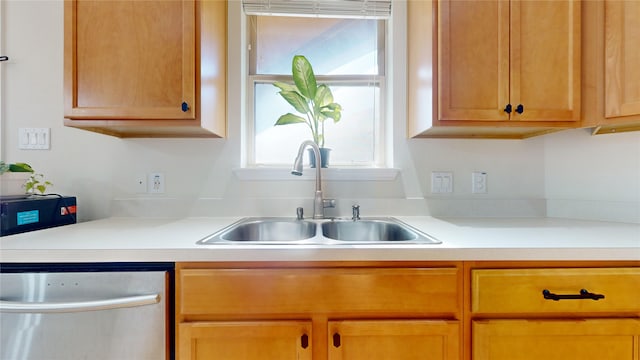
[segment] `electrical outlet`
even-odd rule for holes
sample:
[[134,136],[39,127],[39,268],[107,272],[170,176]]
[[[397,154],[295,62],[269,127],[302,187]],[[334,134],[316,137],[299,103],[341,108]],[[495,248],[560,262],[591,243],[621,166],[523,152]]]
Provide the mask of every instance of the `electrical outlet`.
[[488,192],[487,189],[487,173],[485,172],[473,172],[472,175],[472,193],[477,194],[485,194]]
[[161,194],[165,192],[165,178],[163,173],[149,173],[147,179],[147,192],[152,193]]
[[431,193],[453,193],[453,172],[432,172],[431,177]]

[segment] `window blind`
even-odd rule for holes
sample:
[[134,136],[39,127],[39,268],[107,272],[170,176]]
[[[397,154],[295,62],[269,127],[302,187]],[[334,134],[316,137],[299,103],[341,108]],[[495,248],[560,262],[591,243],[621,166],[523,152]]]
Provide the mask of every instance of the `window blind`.
[[351,18],[388,19],[391,14],[391,0],[242,0],[244,12],[248,15],[298,16],[332,17]]

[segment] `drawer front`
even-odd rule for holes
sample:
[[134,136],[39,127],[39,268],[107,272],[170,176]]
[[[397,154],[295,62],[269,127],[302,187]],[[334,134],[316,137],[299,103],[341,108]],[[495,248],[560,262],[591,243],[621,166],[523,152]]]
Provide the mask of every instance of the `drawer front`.
[[459,272],[457,268],[342,268],[316,269],[184,269],[179,271],[178,280],[179,311],[183,315],[219,315],[240,314],[244,315],[269,314],[304,314],[313,313],[336,314],[441,314],[455,314],[460,308],[461,297],[458,292]]
[[[587,312],[640,312],[640,268],[568,268],[566,269],[485,269],[472,270],[472,311],[476,313],[521,313],[534,312],[538,313]],[[587,292],[580,294],[583,289]]]
[[568,320],[488,320],[472,322],[473,350],[473,360],[533,360],[574,359],[631,360],[638,359],[638,341],[640,337],[640,319],[606,319]]

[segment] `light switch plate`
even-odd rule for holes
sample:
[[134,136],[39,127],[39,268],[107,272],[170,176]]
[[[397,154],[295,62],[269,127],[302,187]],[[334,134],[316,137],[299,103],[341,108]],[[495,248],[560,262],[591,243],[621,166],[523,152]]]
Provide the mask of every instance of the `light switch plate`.
[[432,172],[431,177],[431,193],[453,193],[453,172]]
[[46,150],[50,149],[50,128],[19,128],[18,141],[18,149],[27,149]]

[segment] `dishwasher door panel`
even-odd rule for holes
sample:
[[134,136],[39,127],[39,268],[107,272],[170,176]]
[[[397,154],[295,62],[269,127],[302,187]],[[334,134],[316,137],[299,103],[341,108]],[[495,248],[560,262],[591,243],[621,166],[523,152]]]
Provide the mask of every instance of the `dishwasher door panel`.
[[162,271],[134,271],[128,272],[4,273],[0,275],[0,360],[72,360],[76,359],[117,360],[167,360],[167,295],[166,291],[167,275]]

